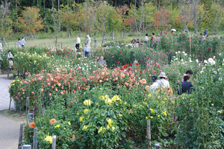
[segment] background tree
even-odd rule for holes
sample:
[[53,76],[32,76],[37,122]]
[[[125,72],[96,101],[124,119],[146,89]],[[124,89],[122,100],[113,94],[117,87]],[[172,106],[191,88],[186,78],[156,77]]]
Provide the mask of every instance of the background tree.
[[55,42],[56,49],[58,49],[58,34],[59,36],[61,25],[60,27],[61,21],[61,17],[60,19],[61,13],[61,12],[59,9],[58,11],[54,8],[52,8],[51,12],[52,10],[52,13],[53,27],[55,35],[55,39],[56,37]]
[[0,4],[0,22],[1,26],[0,33],[0,38],[3,42],[5,45],[6,47],[7,45],[5,39],[5,37],[9,36],[12,31],[12,20],[10,18],[10,10],[9,8],[10,4],[5,0],[5,2],[2,2],[1,6]]
[[28,34],[29,35],[33,36],[32,37],[33,39],[34,33],[35,33],[41,29],[43,28],[42,20],[41,20],[39,12],[40,12],[40,9],[35,7],[25,7],[25,9],[22,13],[22,17],[20,18],[19,19],[19,26],[20,30]]
[[180,14],[180,18],[182,22],[184,28],[184,32],[189,31],[188,28],[188,24],[189,26],[190,21],[192,18],[192,10],[193,4],[192,6],[191,0],[183,0],[181,4],[180,2],[180,8],[179,6]]
[[224,8],[216,1],[214,1],[211,6],[211,8],[209,13],[210,17],[209,18],[209,22],[208,22],[213,29],[216,34],[218,34],[218,28],[223,20],[224,20]]
[[167,23],[169,22],[169,14],[168,9],[164,8],[160,8],[158,12],[158,13],[155,14],[155,18],[154,23],[157,28],[161,28],[160,29],[162,32],[165,31],[168,26],[171,26]]
[[142,11],[144,11],[144,4],[143,0],[140,0],[140,6],[141,7],[137,8],[137,0],[135,0],[135,4],[131,6],[131,15],[132,13],[135,19],[135,24],[136,30],[138,34],[138,39],[140,43],[140,35],[143,22],[144,19],[146,14]]
[[128,5],[125,5],[120,8],[116,8],[116,10],[120,17],[122,21],[122,31],[121,29],[122,33],[122,37],[124,37],[125,28],[129,28],[127,27],[131,26],[132,22],[136,21],[135,20],[132,14],[131,16],[129,12],[128,14],[129,10],[129,9]]
[[[60,17],[62,21],[62,27],[65,27],[68,33],[69,38],[71,37],[73,29],[75,29],[75,27],[80,26],[78,25],[82,23],[81,22],[79,18],[84,16],[80,16],[80,14],[74,13],[76,12],[72,10],[72,8],[67,5],[63,6],[65,5],[61,5],[61,17]],[[76,7],[75,3],[73,6]]]

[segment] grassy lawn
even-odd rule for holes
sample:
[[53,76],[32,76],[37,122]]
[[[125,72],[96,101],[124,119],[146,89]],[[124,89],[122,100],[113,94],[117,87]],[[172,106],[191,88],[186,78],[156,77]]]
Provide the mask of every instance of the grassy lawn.
[[[32,46],[43,47],[51,47],[55,46],[55,36],[51,34],[43,33],[36,33],[35,35],[35,39],[27,40],[25,41],[27,42],[26,46],[28,47]],[[88,34],[83,33],[79,33],[73,34],[73,37],[69,38],[65,32],[63,32],[59,35],[58,42],[58,46],[61,47],[61,46],[64,47],[74,48],[74,46],[76,42],[76,35],[79,35],[81,39],[81,46],[85,46],[83,45],[87,42],[86,35]],[[113,40],[112,39],[110,34],[106,35],[106,42],[111,41],[131,41],[133,38],[137,38],[138,37],[134,35],[129,33],[126,34],[125,37],[120,37],[122,36],[118,33],[115,34],[115,39]],[[25,35],[21,34],[15,34],[5,39],[9,47],[12,48],[16,47],[17,49],[17,39]],[[102,41],[102,35],[98,34],[96,38],[97,42],[97,47],[99,47],[101,45]],[[94,39],[95,38],[91,37],[92,43],[91,41],[92,47],[94,47]],[[142,40],[144,39],[144,35],[142,33]]]
[[[29,47],[33,46],[42,47],[50,47],[48,48],[55,46],[55,37],[53,34],[41,33],[40,32],[35,34],[35,39],[27,40],[25,41],[27,42],[26,46]],[[84,44],[86,41],[86,33],[73,33],[73,37],[69,38],[67,37],[67,33],[65,32],[61,32],[58,39],[58,46],[61,47],[65,47],[74,48],[74,46],[76,42],[76,35],[79,35],[81,39],[81,46],[84,46]],[[125,33],[125,37],[121,37],[121,33],[117,32],[119,33],[115,33],[115,38],[116,39],[112,40],[111,35],[110,33],[106,34],[106,42],[110,41],[121,41],[125,41],[129,43],[131,40],[135,38],[136,39],[138,38],[137,33],[131,33],[129,32]],[[17,34],[19,33],[9,36],[11,37],[6,38],[6,41],[9,47],[11,48],[16,47],[17,49],[17,39],[22,36],[25,36],[22,34]],[[102,36],[101,34],[97,34],[96,41],[97,39],[97,47],[101,46],[102,40]],[[145,33],[141,33],[141,40],[143,43],[144,39]],[[91,40],[92,38],[92,47],[94,47],[94,39],[92,36]],[[223,34],[223,32],[219,32],[218,38],[219,36],[220,38]],[[155,34],[158,34],[160,32],[155,32]],[[151,33],[149,33],[149,38],[151,35]],[[214,37],[214,35],[209,36],[212,37]]]

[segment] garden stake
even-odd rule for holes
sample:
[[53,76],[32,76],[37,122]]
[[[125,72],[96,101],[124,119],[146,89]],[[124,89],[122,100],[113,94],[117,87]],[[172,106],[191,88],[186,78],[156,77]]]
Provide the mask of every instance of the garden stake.
[[34,128],[33,139],[33,149],[37,149],[38,141],[37,142],[36,132],[39,130],[36,128]]
[[55,134],[52,138],[52,149],[56,149],[56,136]]
[[23,134],[23,123],[21,123],[20,126],[19,137],[18,148],[20,148],[22,142]]
[[151,128],[150,119],[148,119],[147,122],[147,149],[151,149]]
[[22,149],[31,149],[31,145],[23,145]]

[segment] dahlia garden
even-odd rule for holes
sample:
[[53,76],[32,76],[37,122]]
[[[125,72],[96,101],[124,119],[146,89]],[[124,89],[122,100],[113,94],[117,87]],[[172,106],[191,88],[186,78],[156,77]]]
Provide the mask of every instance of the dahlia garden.
[[[33,144],[33,140],[34,128],[37,128],[36,137],[39,148],[50,149],[53,135],[57,136],[56,145],[58,149],[78,148],[83,149],[108,148],[117,148],[138,149],[147,148],[147,120],[150,119],[151,123],[151,143],[153,148],[157,142],[163,148],[224,148],[224,117],[223,113],[224,103],[224,44],[221,39],[216,37],[204,40],[200,36],[196,35],[189,37],[184,34],[171,36],[162,36],[160,42],[152,42],[139,44],[139,46],[134,46],[125,41],[108,42],[101,47],[96,49],[91,49],[90,58],[84,58],[82,52],[76,52],[72,49],[68,47],[61,49],[55,50],[47,48],[40,48],[34,47],[23,49],[11,49],[14,56],[14,71],[16,75],[18,72],[24,75],[15,76],[15,79],[11,82],[9,92],[15,103],[16,111],[25,111],[29,114],[32,113],[34,117],[28,120],[24,130],[23,144]],[[192,70],[194,73],[190,79],[194,87],[194,91],[190,94],[178,94],[181,86],[183,76],[187,70]],[[170,88],[160,87],[154,92],[149,89],[152,82],[152,76],[159,76],[160,72],[165,72],[170,84]],[[97,62],[100,56],[104,57],[107,64],[106,68],[99,66]],[[7,58],[5,53],[1,53],[3,60],[2,67],[7,68]],[[29,104],[27,108],[27,96],[29,99]]]

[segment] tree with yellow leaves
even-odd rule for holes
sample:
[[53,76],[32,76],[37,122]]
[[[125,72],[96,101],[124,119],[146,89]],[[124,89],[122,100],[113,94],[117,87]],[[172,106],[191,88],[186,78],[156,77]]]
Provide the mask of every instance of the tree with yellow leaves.
[[39,14],[40,10],[39,8],[33,7],[25,7],[25,9],[22,13],[22,17],[19,18],[19,27],[21,31],[27,33],[27,34],[32,36],[33,38],[34,33],[35,33],[41,29],[43,28],[43,23],[40,17],[41,15]]

